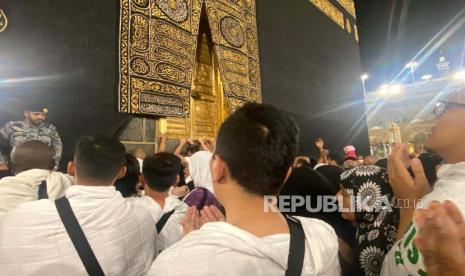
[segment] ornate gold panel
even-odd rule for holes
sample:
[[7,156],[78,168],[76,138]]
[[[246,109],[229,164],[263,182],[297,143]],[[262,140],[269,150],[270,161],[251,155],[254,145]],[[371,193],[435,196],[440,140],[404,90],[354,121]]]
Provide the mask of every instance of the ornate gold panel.
[[[353,0],[308,0],[312,4],[322,12],[340,27],[345,30],[350,34],[354,33],[354,38],[358,43],[358,36],[357,27],[355,21],[356,16],[355,9],[355,5]],[[338,5],[332,4],[337,1],[343,9],[338,8]],[[352,17],[354,19],[349,19]],[[352,25],[352,20],[354,22]],[[345,13],[343,12],[345,9]]]
[[354,32],[355,40],[358,41],[359,41],[358,29],[356,24],[354,24]]
[[256,15],[255,1],[250,0],[242,1],[216,0],[205,0],[210,27],[212,31],[212,36],[215,46],[215,52],[217,56],[224,93],[230,110],[233,111],[247,102],[262,102],[258,51],[257,28],[255,19]]
[[207,36],[208,30],[208,25],[206,21],[204,25],[205,29],[200,30],[194,79],[192,87],[190,106],[190,116],[186,118],[167,118],[167,133],[169,137],[174,137],[215,138],[220,125],[229,113],[229,109],[225,104],[219,72],[217,59],[213,51],[213,45],[210,38]]
[[342,12],[328,0],[309,0],[309,1],[325,14],[338,25],[343,29],[344,29],[344,17]]
[[0,9],[0,32],[1,32],[5,31],[8,25],[8,20],[6,16],[6,15],[2,9]]
[[120,41],[120,69],[119,108],[120,112],[181,117],[185,118],[189,115],[190,107],[190,93],[195,62],[195,55],[200,14],[202,4],[201,0],[121,0]]
[[337,0],[338,3],[354,18],[356,18],[356,14],[354,1],[352,0]]
[[351,23],[348,18],[347,20],[346,18],[346,29],[349,34],[353,33],[352,32],[352,28]]
[[[120,67],[119,108],[120,112],[184,118],[185,124],[178,120],[168,119],[168,126],[172,125],[177,133],[181,127],[186,126],[185,133],[213,134],[215,128],[196,121],[195,116],[190,119],[190,113],[199,110],[206,112],[224,115],[234,110],[245,102],[261,102],[261,90],[255,4],[255,0],[120,0],[121,6],[120,33]],[[196,58],[200,20],[204,4],[206,8],[206,15],[211,30],[210,57],[210,64],[200,62]],[[215,97],[214,104],[209,104],[205,101],[197,103],[194,99],[207,99]],[[205,78],[213,81],[207,84]],[[225,105],[229,110],[224,112]],[[199,119],[204,115],[197,114]],[[191,108],[191,104],[197,105]],[[216,91],[213,95],[211,91]]]

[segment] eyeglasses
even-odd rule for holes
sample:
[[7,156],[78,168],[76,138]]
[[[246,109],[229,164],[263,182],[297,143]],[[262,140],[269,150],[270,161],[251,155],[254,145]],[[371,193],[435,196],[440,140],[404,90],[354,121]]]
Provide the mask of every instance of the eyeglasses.
[[433,110],[433,114],[437,117],[439,117],[443,115],[447,110],[453,107],[456,107],[465,108],[465,104],[457,103],[453,102],[439,101],[441,102],[437,102]]

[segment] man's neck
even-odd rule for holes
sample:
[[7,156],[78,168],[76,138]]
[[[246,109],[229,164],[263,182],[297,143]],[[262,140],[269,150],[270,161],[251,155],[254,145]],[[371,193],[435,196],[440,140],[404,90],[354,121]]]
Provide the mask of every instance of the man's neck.
[[164,192],[160,192],[153,190],[146,186],[145,189],[145,195],[148,196],[158,203],[160,205],[161,209],[163,209],[165,204],[165,200],[169,195],[169,190],[168,190]]
[[91,179],[83,179],[76,176],[75,177],[74,179],[75,185],[90,186],[97,186],[101,187],[108,186],[114,186],[114,182],[112,181],[103,181]]
[[236,226],[256,236],[260,237],[289,232],[286,220],[282,214],[278,212],[273,212],[265,209],[265,204],[264,197],[253,195],[237,189],[227,191],[228,198],[222,202],[226,212],[226,222]]
[[23,121],[26,125],[30,126],[34,126],[33,125],[28,119],[24,119]]
[[455,146],[454,150],[447,153],[443,153],[443,155],[442,155],[446,164],[455,164],[465,162],[465,149],[463,150],[459,149],[456,147]]

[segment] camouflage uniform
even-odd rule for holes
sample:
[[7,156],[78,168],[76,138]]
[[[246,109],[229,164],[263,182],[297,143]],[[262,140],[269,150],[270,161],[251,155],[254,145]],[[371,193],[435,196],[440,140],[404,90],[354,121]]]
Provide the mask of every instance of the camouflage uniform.
[[[58,133],[55,126],[51,124],[46,123],[42,123],[38,126],[33,126],[23,121],[16,121],[12,122],[9,122],[0,128],[0,138],[9,144],[13,148],[18,145],[27,141],[34,140],[40,141],[50,146],[54,152],[54,158],[57,168],[60,161],[62,152],[62,143]],[[0,164],[7,164],[9,159],[6,152],[0,152]]]

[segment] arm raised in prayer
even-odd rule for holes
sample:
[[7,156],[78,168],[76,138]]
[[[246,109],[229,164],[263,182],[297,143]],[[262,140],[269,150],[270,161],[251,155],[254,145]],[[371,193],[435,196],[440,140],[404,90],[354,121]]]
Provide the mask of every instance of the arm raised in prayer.
[[318,149],[320,154],[318,160],[318,164],[326,164],[328,163],[327,154],[328,154],[327,150],[324,149],[325,142],[324,141],[322,138],[318,138],[315,143],[315,144]]
[[201,150],[212,152],[214,152],[215,148],[215,144],[209,139],[207,138],[203,139],[201,138],[196,140],[199,141]]
[[162,133],[164,134],[161,134],[160,139],[160,143],[158,148],[158,152],[166,152],[166,147],[167,137],[166,133]]
[[181,138],[177,147],[175,150],[174,154],[178,156],[182,156],[181,154],[182,150],[186,144],[187,143],[187,139],[185,138]]
[[213,153],[214,151],[215,153],[216,148],[216,144],[214,139],[206,139],[206,146],[208,147],[209,151]]
[[[407,148],[403,143],[395,147],[393,152],[388,160],[388,166],[389,182],[397,199],[407,203],[400,207],[400,220],[397,235],[397,240],[402,238],[412,219],[415,208],[415,202],[416,202],[431,191],[430,187],[420,160],[418,159],[409,159]],[[411,166],[413,173],[413,177],[409,174],[407,167]]]

